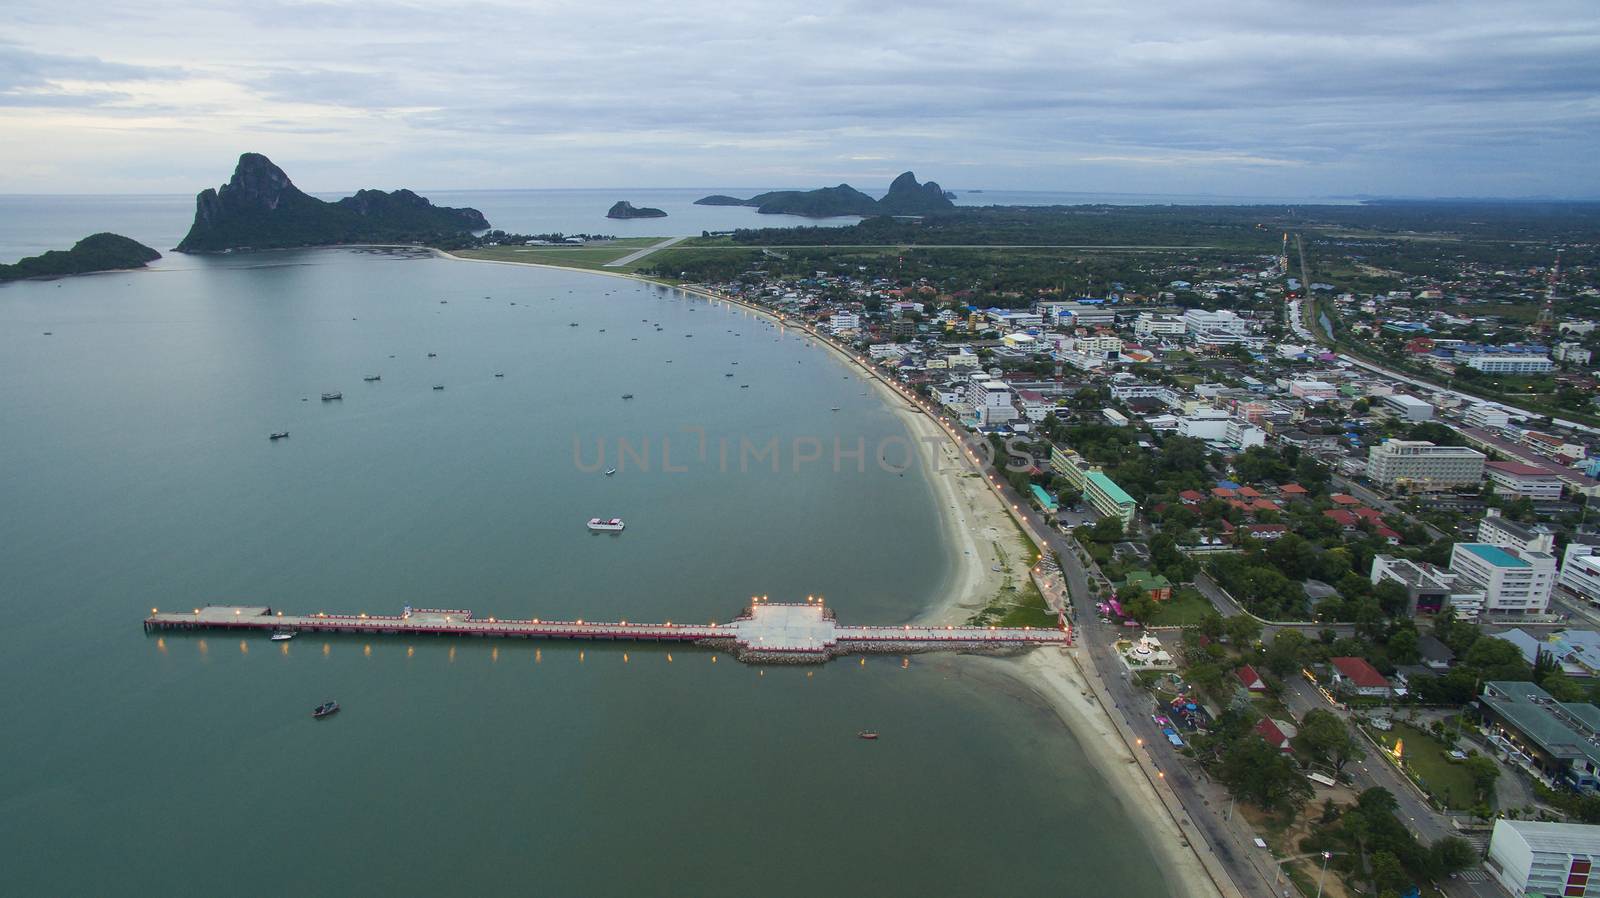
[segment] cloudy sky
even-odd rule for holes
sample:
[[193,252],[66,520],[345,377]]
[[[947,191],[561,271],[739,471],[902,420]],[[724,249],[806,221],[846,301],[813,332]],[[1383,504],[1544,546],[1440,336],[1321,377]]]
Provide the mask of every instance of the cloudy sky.
[[240,151],[266,152],[309,191],[404,186],[426,189],[518,187],[811,186],[842,181],[877,188],[907,167],[952,187],[1277,196],[1365,194],[1600,197],[1600,0],[1451,0],[1116,0],[861,0],[655,0],[530,0],[518,2],[100,0],[7,0],[0,55],[0,192],[190,192],[225,180]]

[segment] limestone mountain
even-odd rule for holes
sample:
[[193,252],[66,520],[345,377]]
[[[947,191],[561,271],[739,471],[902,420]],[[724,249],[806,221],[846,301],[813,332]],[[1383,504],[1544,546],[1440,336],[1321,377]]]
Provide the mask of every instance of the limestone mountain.
[[234,249],[312,246],[370,242],[416,242],[488,228],[488,222],[477,209],[440,207],[409,190],[363,190],[332,203],[311,196],[298,189],[280,168],[262,154],[246,153],[240,157],[230,181],[219,189],[206,189],[197,195],[195,219],[188,233],[176,249],[181,252],[214,252]]
[[654,218],[667,217],[667,213],[661,209],[649,207],[634,207],[629,201],[619,201],[612,206],[607,213],[606,217],[612,219]]
[[846,184],[806,191],[773,191],[745,199],[723,195],[708,196],[695,201],[698,205],[736,205],[756,207],[758,212],[768,214],[791,214],[812,217],[896,215],[919,215],[955,208],[953,204],[936,182],[919,184],[912,172],[906,172],[895,179],[885,197],[880,201]]
[[879,208],[883,214],[898,215],[919,215],[955,208],[954,204],[937,182],[930,181],[919,185],[913,172],[907,171],[898,176],[891,184],[888,193],[878,202]]

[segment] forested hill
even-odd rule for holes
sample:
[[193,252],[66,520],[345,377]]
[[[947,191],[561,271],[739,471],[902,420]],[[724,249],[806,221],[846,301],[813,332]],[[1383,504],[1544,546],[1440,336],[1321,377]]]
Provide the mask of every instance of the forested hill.
[[218,189],[206,189],[197,196],[195,218],[190,230],[176,249],[181,252],[213,252],[245,248],[271,248],[364,243],[405,243],[422,242],[488,228],[488,222],[477,209],[440,207],[409,190],[364,190],[331,204],[300,191],[282,170],[261,154],[243,153],[229,182]]
[[161,257],[160,253],[129,238],[117,234],[101,232],[80,240],[69,250],[52,250],[37,256],[25,258],[14,264],[0,266],[0,282],[35,277],[54,277],[102,271],[139,268]]

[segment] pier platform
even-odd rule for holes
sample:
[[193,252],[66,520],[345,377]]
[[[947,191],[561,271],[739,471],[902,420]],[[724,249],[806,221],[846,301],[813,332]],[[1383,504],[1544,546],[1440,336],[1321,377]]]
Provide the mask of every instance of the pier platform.
[[153,610],[144,622],[145,631],[222,630],[369,635],[465,636],[506,639],[510,638],[687,643],[730,651],[741,660],[756,663],[819,663],[844,655],[874,653],[906,654],[940,650],[997,653],[1015,652],[1037,646],[1071,644],[1071,632],[1062,629],[901,626],[845,626],[838,624],[830,608],[817,599],[801,603],[778,603],[756,600],[729,622],[705,624],[561,621],[478,618],[468,609],[406,609],[399,615],[289,614],[266,605],[209,605],[184,611]]

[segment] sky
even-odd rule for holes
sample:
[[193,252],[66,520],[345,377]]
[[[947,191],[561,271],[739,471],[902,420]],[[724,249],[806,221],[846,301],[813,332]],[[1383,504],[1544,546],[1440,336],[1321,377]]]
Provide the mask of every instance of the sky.
[[0,40],[0,193],[190,193],[226,180],[239,152],[265,152],[307,191],[593,187],[809,187],[842,182],[878,189],[907,168],[950,188],[1303,197],[1367,195],[1600,197],[1600,1],[1140,0],[916,0],[675,0],[534,0],[516,3],[391,0],[256,0],[252,2],[8,0]]

